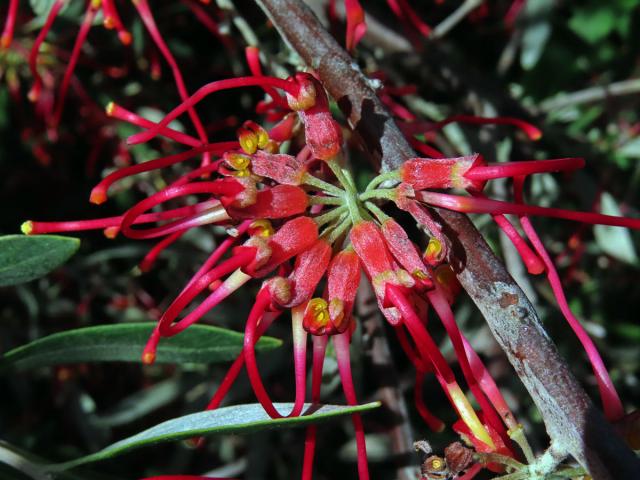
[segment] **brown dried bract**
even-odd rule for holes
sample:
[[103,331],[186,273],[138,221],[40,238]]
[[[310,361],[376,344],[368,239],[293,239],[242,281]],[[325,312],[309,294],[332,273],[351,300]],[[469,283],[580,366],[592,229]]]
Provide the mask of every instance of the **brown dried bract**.
[[445,459],[448,467],[452,475],[456,475],[467,469],[473,461],[473,450],[464,446],[461,442],[454,442],[444,449]]

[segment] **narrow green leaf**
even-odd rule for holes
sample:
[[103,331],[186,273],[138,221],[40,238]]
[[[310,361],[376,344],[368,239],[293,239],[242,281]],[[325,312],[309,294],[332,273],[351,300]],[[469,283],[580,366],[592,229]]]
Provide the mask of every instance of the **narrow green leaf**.
[[[137,434],[108,446],[97,452],[72,461],[48,466],[50,472],[60,472],[80,465],[107,459],[141,447],[162,442],[181,440],[195,437],[225,434],[247,434],[266,429],[288,428],[304,426],[333,418],[371,410],[380,406],[380,401],[356,406],[328,405],[317,405],[305,404],[304,414],[300,417],[271,419],[260,404],[249,404],[232,406],[210,411],[204,411],[169,420]],[[293,408],[293,403],[275,403],[277,410],[285,414]]]
[[[86,362],[111,361],[140,362],[143,347],[156,324],[149,322],[143,322],[87,327],[53,334],[12,350],[5,354],[0,360],[0,367],[10,367],[20,370],[30,369],[45,366]],[[234,360],[243,348],[243,334],[222,328],[204,325],[193,325],[179,335],[161,340],[157,352],[156,363],[195,363],[206,364]],[[262,337],[256,345],[257,350],[271,350],[281,345],[281,340],[269,337]]]
[[[602,225],[595,225],[593,228],[596,242],[603,252],[620,261],[633,265],[638,264],[638,259],[632,238],[629,229],[625,228]],[[623,216],[614,197],[607,192],[603,192],[601,199],[601,213],[616,216]]]
[[525,19],[522,37],[522,45],[520,57],[520,63],[523,69],[528,70],[533,69],[544,52],[546,46],[552,31],[552,26],[549,17],[554,5],[553,0],[539,0],[535,2],[527,2],[525,9]]
[[68,260],[79,248],[80,241],[75,238],[45,235],[32,236],[18,235],[9,235],[0,237],[0,286],[6,286],[20,284],[44,276]]
[[30,0],[29,2],[31,7],[33,11],[36,16],[43,16],[48,14],[53,6],[56,0]]

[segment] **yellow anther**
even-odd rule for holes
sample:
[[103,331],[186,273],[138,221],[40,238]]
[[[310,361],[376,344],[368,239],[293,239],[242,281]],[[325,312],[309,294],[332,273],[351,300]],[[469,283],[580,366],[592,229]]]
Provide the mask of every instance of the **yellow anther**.
[[100,0],[91,0],[91,8],[95,10],[99,9],[101,7],[102,1]]
[[329,319],[328,304],[324,299],[320,298],[313,298],[309,303],[308,307],[310,311],[313,316],[314,320],[320,324],[325,325]]
[[272,236],[275,232],[275,231],[270,221],[265,219],[259,219],[251,223],[249,227],[249,231],[253,234],[264,238],[268,238]]
[[236,153],[230,153],[224,156],[225,163],[235,170],[248,170],[251,164],[251,159],[247,156],[242,154]]
[[240,128],[237,132],[238,138],[240,145],[244,152],[248,154],[252,154],[256,152],[258,147],[258,136],[253,132],[245,128]]
[[440,255],[442,251],[442,245],[440,241],[434,237],[431,237],[425,251],[424,256],[428,259],[437,259]]
[[444,462],[439,458],[434,458],[431,463],[431,467],[436,470],[441,470],[444,466]]
[[424,271],[417,269],[413,271],[412,275],[417,278],[421,280],[427,280],[429,279],[428,274]]
[[107,105],[105,109],[107,116],[112,116],[115,110],[116,106],[114,102],[112,101],[110,101]]
[[22,223],[21,228],[22,233],[26,235],[30,235],[33,231],[33,222],[31,221],[24,221],[26,222]]
[[258,141],[258,147],[262,149],[263,148],[267,145],[270,141],[268,134],[261,126],[260,128],[256,133],[256,134]]
[[326,326],[328,325],[330,316],[329,317],[328,305],[325,299],[319,298],[313,298],[308,303],[305,309],[303,320],[303,327],[310,333],[314,335],[321,335],[325,334]]
[[234,176],[236,177],[243,178],[248,177],[252,174],[251,173],[248,169],[242,169],[244,170],[239,170],[234,173]]
[[255,135],[258,148],[262,149],[266,146],[270,139],[268,134],[266,130],[255,122],[249,120],[243,123],[243,128],[251,132]]

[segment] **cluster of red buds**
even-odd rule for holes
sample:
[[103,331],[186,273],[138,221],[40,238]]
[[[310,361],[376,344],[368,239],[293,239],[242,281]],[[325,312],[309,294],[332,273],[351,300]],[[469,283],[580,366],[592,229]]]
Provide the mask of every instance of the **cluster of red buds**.
[[[583,343],[594,368],[607,418],[618,421],[623,415],[622,406],[597,350],[568,307],[556,271],[528,217],[538,215],[591,223],[640,229],[640,220],[524,204],[523,187],[526,177],[540,173],[573,171],[585,165],[579,158],[489,164],[479,155],[445,159],[432,148],[432,158],[410,158],[400,169],[377,176],[361,192],[343,161],[342,127],[332,116],[326,94],[320,82],[310,73],[299,73],[285,80],[260,74],[255,48],[248,55],[254,76],[221,80],[205,85],[157,123],[139,117],[112,103],[107,108],[108,114],[139,126],[144,130],[129,138],[130,145],[145,142],[161,135],[191,148],[183,152],[114,171],[91,191],[91,203],[105,203],[110,186],[126,177],[175,165],[203,155],[201,164],[116,217],[68,222],[25,222],[21,228],[25,234],[101,229],[111,238],[119,234],[136,239],[160,239],[141,263],[142,271],[150,269],[159,253],[192,228],[213,225],[226,226],[228,234],[164,312],[141,355],[144,363],[153,363],[159,342],[184,330],[252,279],[263,282],[245,325],[244,348],[224,378],[207,408],[218,408],[244,365],[256,396],[271,418],[285,415],[275,409],[261,378],[253,346],[272,324],[286,311],[291,311],[296,400],[289,416],[301,415],[306,397],[308,335],[312,339],[311,402],[320,402],[321,374],[329,337],[333,341],[345,397],[350,406],[358,403],[351,373],[349,344],[356,325],[353,315],[354,302],[363,270],[384,315],[416,370],[415,406],[428,426],[438,432],[445,424],[425,407],[421,386],[426,374],[433,373],[460,419],[452,427],[479,451],[517,457],[512,440],[527,448],[520,426],[483,363],[457,325],[451,306],[459,290],[452,268],[447,263],[450,245],[431,209],[490,214],[513,242],[531,274],[546,273],[561,309]],[[196,116],[194,106],[211,93],[243,87],[260,87],[271,97],[256,108],[274,125],[268,130],[252,121],[244,122],[235,141],[212,143],[172,129],[169,123],[185,112]],[[430,333],[427,320],[430,308],[441,321],[453,345],[464,379],[480,408],[476,412]],[[400,224],[384,211],[388,202],[407,212],[431,238],[422,253]],[[513,178],[514,202],[491,200],[482,193],[488,180]],[[357,414],[353,416],[358,452],[359,478],[369,478],[363,423]],[[303,479],[311,478],[317,430],[309,427],[305,444]],[[519,121],[494,119],[493,123],[514,123],[536,137],[538,131]],[[515,214],[526,236],[522,236],[505,214]],[[476,117],[456,117],[447,121],[490,122]],[[206,297],[194,309],[187,308],[203,293]],[[168,209],[161,208],[168,202],[185,205]],[[405,127],[407,135],[413,134],[409,122]],[[501,466],[489,463],[486,467],[498,470]],[[428,126],[437,129],[447,122]]]

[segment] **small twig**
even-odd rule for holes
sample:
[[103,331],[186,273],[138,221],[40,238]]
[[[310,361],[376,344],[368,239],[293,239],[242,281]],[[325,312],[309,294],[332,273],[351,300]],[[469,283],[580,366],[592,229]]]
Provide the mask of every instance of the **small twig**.
[[636,94],[640,92],[640,79],[630,79],[613,83],[603,86],[596,86],[570,93],[557,95],[541,102],[539,107],[541,111],[548,113],[561,108],[604,100],[610,97]]
[[482,4],[482,0],[467,0],[433,29],[429,38],[434,39],[439,39],[443,37],[448,33],[470,13],[475,9]]
[[8,465],[17,471],[35,480],[50,480],[51,478],[44,470],[43,466],[34,463],[23,456],[13,451],[8,445],[3,442],[0,442],[0,463]]

